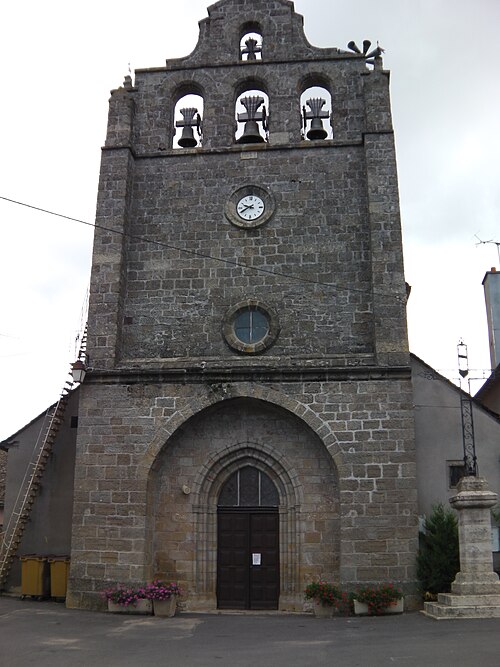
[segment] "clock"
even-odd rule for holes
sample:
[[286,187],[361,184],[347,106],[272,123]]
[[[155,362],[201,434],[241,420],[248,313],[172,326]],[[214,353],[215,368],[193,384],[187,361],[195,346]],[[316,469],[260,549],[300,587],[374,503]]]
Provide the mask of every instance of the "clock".
[[233,192],[226,203],[224,211],[226,217],[233,225],[243,228],[250,228],[257,227],[267,222],[272,216],[274,212],[275,206],[274,198],[268,190],[255,185],[246,185]]
[[265,205],[263,200],[257,195],[246,195],[240,199],[236,206],[236,210],[238,214],[243,220],[248,221],[255,220],[263,214],[265,210]]

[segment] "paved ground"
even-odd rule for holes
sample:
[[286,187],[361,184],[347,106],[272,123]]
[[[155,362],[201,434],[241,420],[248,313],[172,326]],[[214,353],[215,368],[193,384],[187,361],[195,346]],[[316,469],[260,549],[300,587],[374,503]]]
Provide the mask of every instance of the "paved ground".
[[354,667],[498,667],[500,663],[500,619],[449,621],[433,621],[417,613],[373,618],[340,618],[320,620],[304,615],[182,614],[172,619],[67,610],[62,604],[0,597],[0,665],[11,667],[37,666],[42,667],[147,667],[151,666],[200,667],[301,667],[305,666]]

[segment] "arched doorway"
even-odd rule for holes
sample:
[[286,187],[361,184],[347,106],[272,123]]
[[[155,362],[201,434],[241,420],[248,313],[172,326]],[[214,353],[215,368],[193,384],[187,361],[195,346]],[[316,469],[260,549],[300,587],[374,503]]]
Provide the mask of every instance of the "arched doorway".
[[179,581],[186,593],[186,609],[192,611],[217,609],[219,537],[219,515],[235,508],[235,500],[224,506],[223,487],[238,470],[249,467],[265,473],[278,493],[278,506],[263,498],[251,505],[236,505],[236,514],[254,510],[263,515],[278,514],[279,586],[278,609],[291,611],[303,609],[303,584],[318,576],[329,580],[338,580],[340,561],[340,512],[338,474],[329,452],[311,427],[291,412],[268,401],[243,396],[218,402],[194,414],[177,429],[158,453],[149,473],[148,510],[150,577]]
[[278,492],[273,482],[266,473],[254,467],[247,465],[235,471],[223,485],[218,499],[217,558],[217,604],[219,609],[277,609],[280,593]]

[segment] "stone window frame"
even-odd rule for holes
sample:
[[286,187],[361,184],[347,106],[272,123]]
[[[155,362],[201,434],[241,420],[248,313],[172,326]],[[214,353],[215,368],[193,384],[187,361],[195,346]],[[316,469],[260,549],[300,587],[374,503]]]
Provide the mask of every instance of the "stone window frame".
[[[222,334],[228,345],[235,351],[246,354],[257,354],[263,352],[271,347],[274,343],[280,332],[280,328],[278,315],[270,306],[257,299],[250,298],[239,302],[227,310],[224,317],[222,328]],[[260,311],[267,318],[269,325],[266,335],[261,339],[253,343],[247,343],[239,339],[235,332],[234,324],[238,315],[245,310],[254,309]]]

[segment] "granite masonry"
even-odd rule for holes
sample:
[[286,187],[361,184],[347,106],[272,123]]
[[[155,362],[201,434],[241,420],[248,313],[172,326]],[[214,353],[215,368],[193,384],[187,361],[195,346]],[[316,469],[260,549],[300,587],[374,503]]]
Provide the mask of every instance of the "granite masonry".
[[[139,70],[111,95],[107,139],[103,148],[96,222],[88,332],[89,373],[81,388],[68,606],[100,608],[102,590],[114,582],[139,583],[159,577],[180,582],[188,609],[241,608],[303,609],[303,586],[317,577],[352,586],[359,582],[398,582],[410,596],[414,589],[417,521],[414,436],[396,164],[389,94],[389,77],[378,51],[367,64],[367,54],[311,46],[304,36],[302,18],[286,0],[222,0],[208,8],[208,17],[200,22],[199,42],[192,54],[151,69]],[[323,88],[332,111],[319,122],[334,135],[311,140],[306,137],[311,122],[299,99],[306,88]],[[175,106],[186,94],[202,98],[190,146],[174,148]],[[236,139],[235,126],[245,126],[235,102],[243,95],[265,99],[252,116],[261,139]],[[240,46],[247,35],[256,35],[257,48]],[[253,201],[260,201],[265,212],[253,215]]]

